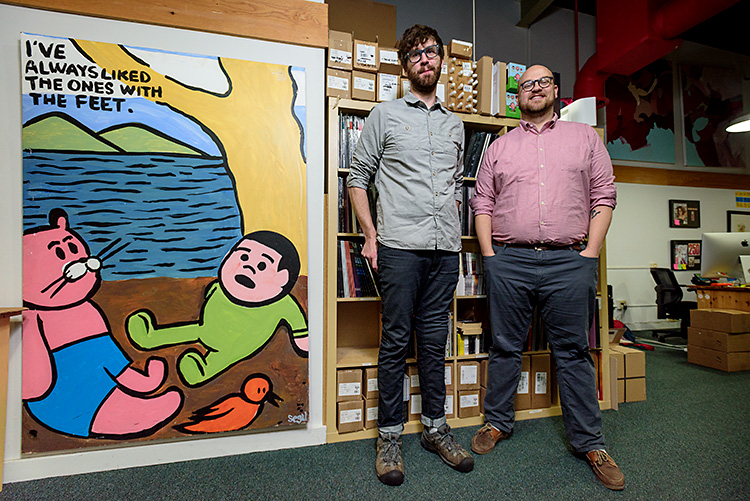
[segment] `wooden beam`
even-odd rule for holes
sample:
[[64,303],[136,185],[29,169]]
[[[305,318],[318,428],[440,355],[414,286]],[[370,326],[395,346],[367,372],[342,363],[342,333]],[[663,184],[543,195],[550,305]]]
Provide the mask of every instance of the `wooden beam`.
[[328,46],[328,4],[302,0],[216,0],[209,2],[197,0],[0,0],[1,3],[46,10],[193,30],[324,48]]
[[700,171],[687,171],[668,169],[614,165],[615,181],[624,183],[690,187],[715,188],[721,189],[750,190],[750,175],[736,174],[713,173]]
[[552,4],[553,0],[521,0],[521,18],[516,26],[524,28],[530,27],[543,12]]

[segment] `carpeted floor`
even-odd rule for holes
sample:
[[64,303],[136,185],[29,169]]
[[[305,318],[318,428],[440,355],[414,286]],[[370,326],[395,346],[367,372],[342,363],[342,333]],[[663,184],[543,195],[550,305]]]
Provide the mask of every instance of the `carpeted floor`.
[[[560,417],[517,422],[513,438],[488,455],[476,457],[475,470],[468,474],[457,473],[420,447],[418,435],[406,435],[403,441],[406,481],[400,488],[381,485],[374,475],[374,442],[369,440],[82,475],[4,485],[1,499],[118,499],[127,500],[160,499],[188,500],[241,499],[550,499],[750,499],[750,372],[726,373],[689,364],[684,351],[658,346],[654,352],[647,352],[647,401],[621,404],[620,410],[603,412],[606,446],[627,477],[624,493],[610,492],[596,481],[587,464],[571,455]],[[456,438],[467,447],[476,428],[455,429]]]

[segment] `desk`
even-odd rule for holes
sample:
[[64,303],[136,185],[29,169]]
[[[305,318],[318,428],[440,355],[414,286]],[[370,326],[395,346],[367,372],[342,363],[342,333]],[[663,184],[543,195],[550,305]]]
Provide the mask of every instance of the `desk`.
[[2,489],[2,478],[4,462],[6,411],[7,395],[8,371],[9,343],[10,325],[10,317],[20,314],[25,308],[18,307],[14,308],[0,308],[0,492]]
[[710,286],[689,286],[688,290],[696,291],[698,309],[704,309],[708,308],[717,309],[730,309],[750,312],[750,287],[732,287]]

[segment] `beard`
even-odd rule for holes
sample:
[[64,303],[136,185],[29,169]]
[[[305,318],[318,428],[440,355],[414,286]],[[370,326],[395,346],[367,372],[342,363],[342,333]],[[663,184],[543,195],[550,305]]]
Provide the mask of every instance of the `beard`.
[[[407,75],[412,88],[418,92],[424,94],[430,94],[435,90],[441,71],[441,65],[436,66],[430,61],[426,67],[419,65],[415,65],[408,71]],[[431,69],[433,73],[426,75],[421,75],[420,72],[425,69]]]
[[521,102],[519,100],[519,109],[526,115],[530,117],[538,117],[546,115],[554,106],[554,97],[550,94],[540,94],[545,98],[541,100],[532,100],[531,98],[539,94],[535,94]]

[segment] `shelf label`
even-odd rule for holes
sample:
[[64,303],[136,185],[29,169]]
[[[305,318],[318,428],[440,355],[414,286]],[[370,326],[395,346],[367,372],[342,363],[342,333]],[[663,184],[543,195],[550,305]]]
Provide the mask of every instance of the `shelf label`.
[[371,378],[367,380],[367,391],[370,392],[374,392],[378,391],[378,382],[377,378]]
[[349,383],[339,383],[339,387],[338,394],[340,396],[352,396],[361,395],[361,382],[351,382]]
[[372,45],[356,44],[356,48],[357,58],[356,60],[358,65],[369,66],[376,66],[376,47]]
[[362,409],[355,409],[353,410],[346,410],[340,411],[339,418],[339,423],[342,424],[358,422],[362,422]]
[[529,371],[522,371],[520,375],[517,391],[518,394],[529,394]]
[[460,384],[465,385],[472,384],[476,384],[478,381],[478,367],[475,365],[470,365],[466,366],[461,366],[460,377]]
[[446,386],[450,386],[452,383],[452,366],[450,365],[446,365],[445,368],[445,382]]
[[398,58],[398,54],[397,51],[386,50],[384,49],[379,49],[380,59],[380,64],[388,64],[398,66],[400,66],[400,62]]
[[349,81],[348,79],[335,76],[331,75],[328,75],[327,80],[327,87],[333,89],[345,91],[349,90]]
[[358,77],[353,77],[353,88],[357,90],[361,90],[369,92],[375,92],[375,80],[373,79]]
[[339,49],[335,49],[331,48],[329,51],[329,60],[332,62],[344,64],[352,64],[352,53],[348,51],[344,51]]
[[446,395],[444,407],[444,409],[446,416],[453,415],[454,413],[454,399],[453,395]]
[[378,406],[373,406],[375,407],[368,407],[366,413],[366,421],[377,421],[378,415]]
[[537,372],[535,378],[535,394],[547,394],[547,372]]
[[410,409],[410,413],[414,415],[421,414],[422,410],[422,398],[420,394],[416,394],[411,396]]
[[460,408],[479,407],[479,394],[470,394],[468,395],[461,395],[459,404]]
[[416,388],[420,387],[419,378],[419,376],[417,375],[412,375],[410,378],[410,384],[411,388]]

